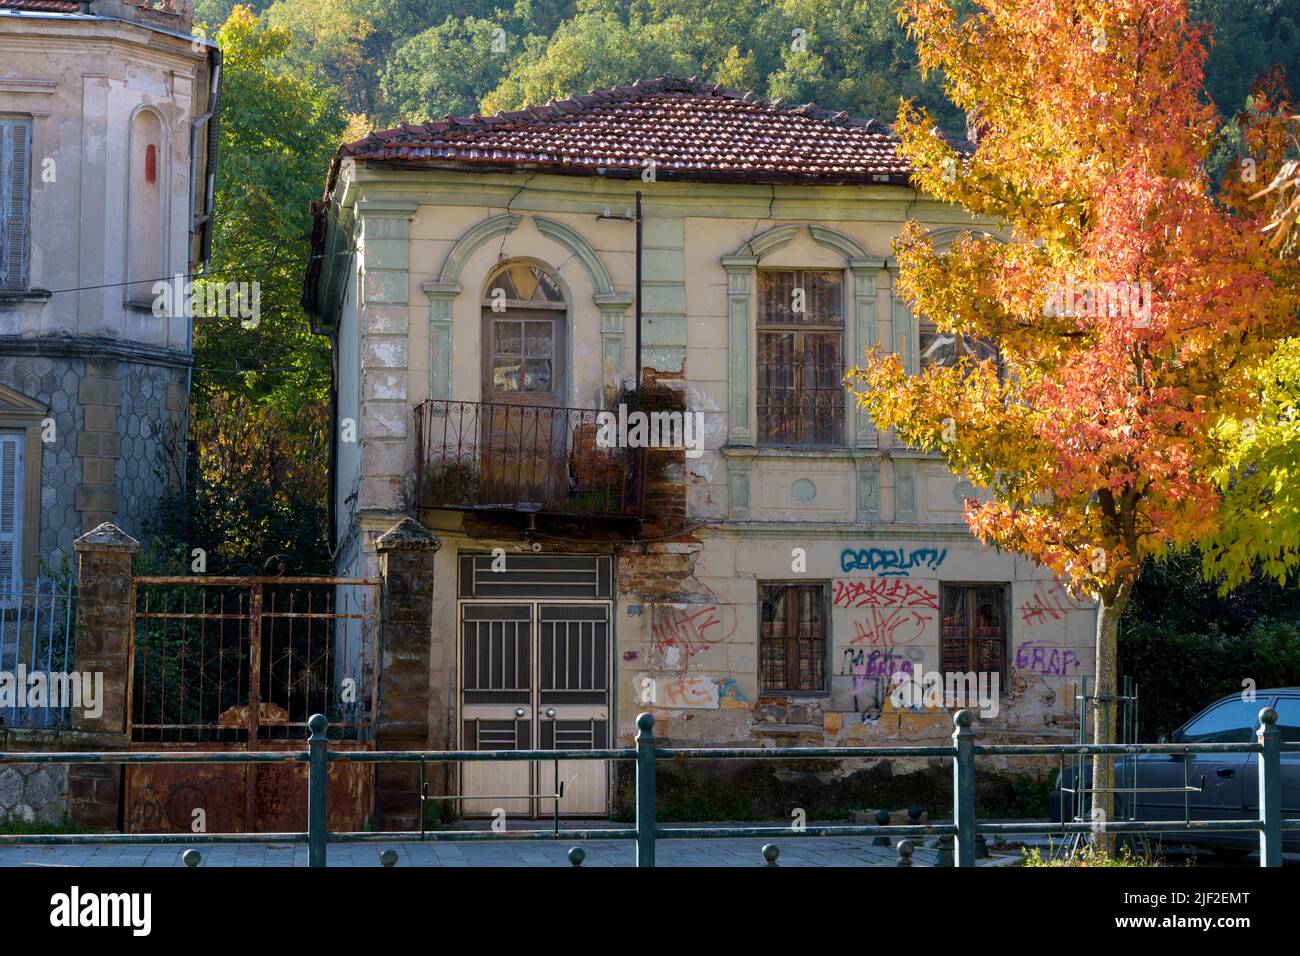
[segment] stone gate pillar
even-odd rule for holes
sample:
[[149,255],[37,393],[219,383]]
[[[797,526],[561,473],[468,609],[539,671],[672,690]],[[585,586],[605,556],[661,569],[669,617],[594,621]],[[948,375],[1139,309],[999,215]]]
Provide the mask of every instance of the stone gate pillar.
[[[430,723],[430,677],[433,625],[435,557],[442,541],[412,518],[405,518],[375,541],[383,587],[378,642],[380,669],[375,726],[375,747],[380,750],[411,750],[438,749],[446,746],[445,733]],[[375,772],[375,827],[379,830],[410,830],[419,829],[418,764],[377,764]]]
[[[75,540],[78,568],[78,593],[74,671],[79,674],[102,675],[102,714],[92,717],[83,709],[72,709],[67,749],[94,751],[126,750],[129,730],[127,708],[130,673],[133,557],[141,545],[113,524],[105,522]],[[71,821],[96,829],[115,829],[119,826],[124,766],[120,765],[76,764],[68,766],[68,816]]]

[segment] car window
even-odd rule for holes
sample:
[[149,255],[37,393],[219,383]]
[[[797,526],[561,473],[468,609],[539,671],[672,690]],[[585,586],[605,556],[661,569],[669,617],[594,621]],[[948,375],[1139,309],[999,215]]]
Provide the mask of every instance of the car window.
[[1238,742],[1249,742],[1253,740],[1258,723],[1258,712],[1268,704],[1266,700],[1244,701],[1237,698],[1222,703],[1196,718],[1182,730],[1178,737],[1181,742],[1215,743]]
[[1278,700],[1275,706],[1278,716],[1278,725],[1283,741],[1292,742],[1300,742],[1300,698],[1287,698],[1283,697]]

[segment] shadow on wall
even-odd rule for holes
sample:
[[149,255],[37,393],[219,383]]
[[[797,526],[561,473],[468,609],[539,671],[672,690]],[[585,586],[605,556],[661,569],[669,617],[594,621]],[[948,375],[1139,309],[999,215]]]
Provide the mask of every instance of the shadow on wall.
[[[874,767],[850,770],[862,760],[750,760],[695,760],[690,767],[661,761],[656,770],[657,815],[660,822],[769,821],[790,819],[796,807],[805,810],[807,820],[845,821],[854,810],[897,810],[920,804],[932,821],[952,818],[952,774],[950,760],[921,771],[895,774],[889,760],[878,761]],[[976,806],[981,818],[1048,818],[1048,795],[1054,784],[1055,769],[1039,773],[998,773],[990,770],[976,776]],[[633,821],[635,791],[634,766],[629,762],[616,763],[613,819],[625,822]]]

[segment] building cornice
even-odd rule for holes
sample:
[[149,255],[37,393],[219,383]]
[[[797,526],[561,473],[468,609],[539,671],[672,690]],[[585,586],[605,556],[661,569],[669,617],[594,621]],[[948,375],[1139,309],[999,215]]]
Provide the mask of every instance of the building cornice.
[[113,357],[147,364],[189,369],[193,364],[193,354],[184,351],[103,337],[57,334],[32,336],[0,335],[0,355],[75,358],[94,358]]

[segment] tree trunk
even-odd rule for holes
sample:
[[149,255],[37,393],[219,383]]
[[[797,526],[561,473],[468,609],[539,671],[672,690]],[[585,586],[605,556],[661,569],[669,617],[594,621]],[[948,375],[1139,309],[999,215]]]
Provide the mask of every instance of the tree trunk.
[[[1095,652],[1096,676],[1089,694],[1093,697],[1092,714],[1094,723],[1093,742],[1097,744],[1115,743],[1118,709],[1117,651],[1118,626],[1121,616],[1131,597],[1132,582],[1124,582],[1102,592],[1098,611]],[[1092,787],[1096,792],[1092,793],[1090,821],[1092,825],[1091,845],[1094,849],[1109,855],[1113,848],[1113,835],[1103,827],[1114,819],[1115,757],[1094,755],[1092,765]]]

